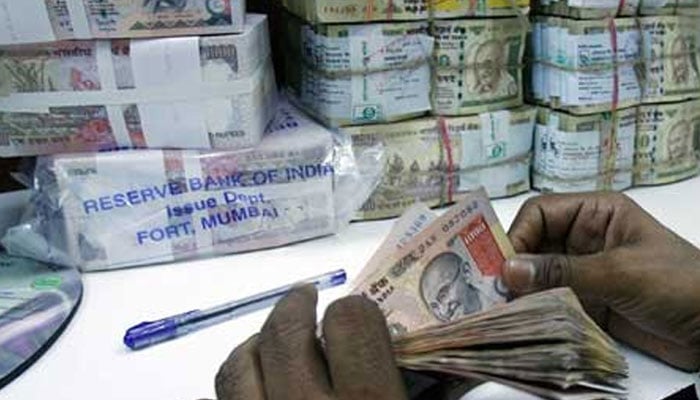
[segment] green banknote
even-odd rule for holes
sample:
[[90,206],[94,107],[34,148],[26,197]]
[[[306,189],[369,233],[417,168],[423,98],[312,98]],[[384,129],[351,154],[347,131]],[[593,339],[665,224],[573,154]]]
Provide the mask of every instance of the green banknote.
[[448,18],[496,16],[514,16],[520,13],[527,13],[530,5],[528,0],[282,0],[282,4],[291,12],[312,23],[339,23],[405,20],[425,20],[431,17],[438,18]]
[[408,119],[430,112],[436,115],[455,115],[475,114],[523,105],[522,58],[527,27],[520,18],[486,19],[471,20],[465,19],[435,21],[432,25],[427,22],[407,22],[359,24],[311,25],[290,17],[287,22],[287,36],[289,43],[287,57],[287,83],[294,96],[309,111],[329,125],[341,126],[388,122]]
[[531,38],[533,63],[530,96],[534,101],[562,110],[577,114],[589,114],[646,103],[674,102],[700,97],[700,27],[695,16],[673,16],[643,17],[636,19],[625,18],[584,21],[553,17],[536,17]]
[[389,124],[379,124],[344,128],[343,131],[351,135],[355,149],[360,150],[382,144],[386,154],[382,180],[378,187],[358,212],[356,219],[374,219],[391,217],[399,215],[414,203],[421,202],[431,206],[443,206],[462,197],[467,192],[483,186],[491,197],[509,196],[529,190],[530,186],[529,176],[535,109],[530,106],[470,116],[443,118],[425,118]]
[[634,156],[635,162],[634,185],[652,185],[663,184],[678,181],[698,174],[699,170],[697,153],[694,148],[694,137],[700,137],[700,100],[660,105],[647,105],[639,107],[638,129]]
[[670,15],[693,15],[700,16],[700,0],[627,0],[623,1],[617,0],[537,0],[533,5],[534,10],[539,14],[559,16],[580,19],[602,19],[616,16],[620,17]]
[[570,192],[605,190],[620,190],[628,188],[632,185],[632,173],[635,137],[637,129],[637,111],[634,107],[611,113],[595,114],[584,116],[573,115],[541,107],[538,111],[534,142],[533,187],[541,191]]

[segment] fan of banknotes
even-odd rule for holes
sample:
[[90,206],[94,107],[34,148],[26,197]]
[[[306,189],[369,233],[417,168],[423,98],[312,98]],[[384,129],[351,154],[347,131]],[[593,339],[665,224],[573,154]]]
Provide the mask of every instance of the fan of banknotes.
[[627,375],[627,364],[614,343],[585,312],[574,293],[568,287],[526,296],[512,302],[501,278],[502,263],[515,253],[483,189],[470,194],[439,217],[424,205],[417,205],[406,212],[354,282],[352,293],[365,296],[377,303],[384,313],[392,336],[398,365],[410,370],[439,372],[473,379],[498,382],[547,398],[577,400],[626,397],[623,382]]

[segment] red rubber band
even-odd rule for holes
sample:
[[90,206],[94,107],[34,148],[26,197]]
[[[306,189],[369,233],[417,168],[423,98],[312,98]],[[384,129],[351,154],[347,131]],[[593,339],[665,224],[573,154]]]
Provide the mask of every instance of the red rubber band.
[[440,116],[438,119],[438,127],[442,139],[442,143],[445,150],[447,161],[447,182],[448,186],[447,191],[447,197],[448,203],[453,203],[454,187],[454,163],[452,154],[452,150],[451,141],[449,136],[449,132],[445,117]]
[[625,0],[620,0],[618,4],[618,8],[616,14],[616,16],[618,16],[622,13],[623,9],[626,4],[625,5]]
[[619,83],[620,79],[619,74],[619,69],[617,60],[618,56],[618,50],[617,31],[615,22],[614,18],[610,18],[609,28],[611,33],[612,59],[614,67],[613,76],[612,108],[613,113],[617,110],[619,103]]

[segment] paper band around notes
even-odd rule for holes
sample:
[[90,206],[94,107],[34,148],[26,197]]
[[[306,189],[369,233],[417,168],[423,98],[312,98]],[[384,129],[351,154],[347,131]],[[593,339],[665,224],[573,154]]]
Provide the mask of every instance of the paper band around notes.
[[[83,0],[65,0],[73,30],[74,39],[89,39],[93,36],[91,31],[89,19],[86,10],[86,6]],[[37,0],[43,3],[45,0]]]
[[[161,39],[131,40],[130,45],[135,84],[135,89],[117,89],[114,61],[112,57],[111,40],[96,41],[96,58],[101,87],[100,91],[21,93],[14,93],[6,97],[0,97],[0,112],[47,112],[48,108],[61,107],[103,105],[107,107],[108,118],[118,145],[130,146],[131,142],[122,111],[121,105],[137,104],[140,117],[144,127],[143,132],[150,147],[168,147],[167,137],[187,137],[191,146],[198,148],[210,147],[203,101],[230,98],[232,93],[251,93],[256,90],[257,83],[264,79],[269,67],[266,62],[262,62],[251,76],[229,82],[203,82],[202,76],[198,36]],[[179,119],[178,125],[171,122],[173,116]],[[175,127],[181,128],[181,135],[174,131]]]
[[57,40],[55,35],[44,0],[0,0],[0,39],[0,45],[5,45],[20,42],[44,42]]

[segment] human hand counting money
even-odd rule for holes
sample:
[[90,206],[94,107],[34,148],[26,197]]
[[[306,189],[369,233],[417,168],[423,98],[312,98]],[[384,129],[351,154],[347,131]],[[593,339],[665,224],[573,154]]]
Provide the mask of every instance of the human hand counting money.
[[337,301],[328,308],[324,317],[323,328],[325,348],[321,347],[316,335],[316,305],[317,295],[312,286],[306,286],[292,292],[277,304],[259,334],[252,337],[233,352],[222,366],[216,378],[216,392],[219,400],[308,400],[347,400],[354,399],[397,400],[406,399],[404,384],[398,369],[395,365],[388,332],[383,315],[373,303],[361,297],[350,297]]
[[697,370],[700,366],[700,254],[698,249],[663,226],[629,198],[620,194],[583,194],[579,195],[547,195],[530,199],[519,212],[508,234],[519,256],[506,262],[505,282],[517,295],[555,287],[570,286],[586,305],[604,307],[597,321],[616,338],[653,355],[676,367],[686,370]]

